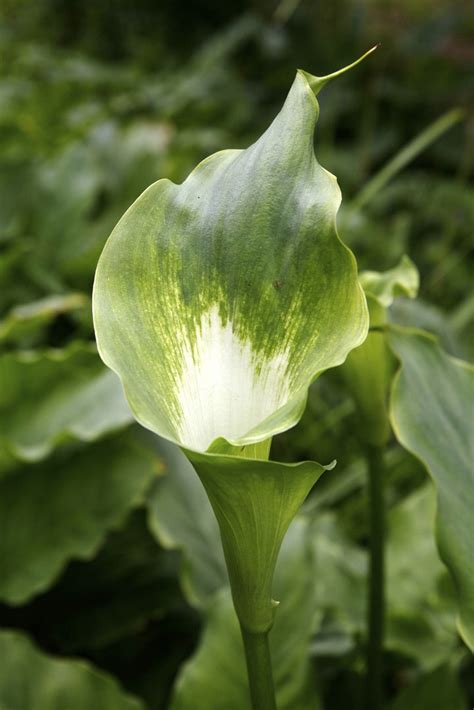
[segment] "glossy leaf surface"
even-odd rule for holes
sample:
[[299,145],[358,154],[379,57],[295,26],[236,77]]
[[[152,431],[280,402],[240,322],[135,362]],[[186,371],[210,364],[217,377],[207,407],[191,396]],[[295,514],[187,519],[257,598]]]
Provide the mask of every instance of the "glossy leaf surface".
[[460,630],[468,645],[474,649],[474,574],[472,541],[474,537],[474,483],[472,427],[472,404],[474,400],[474,369],[466,363],[452,358],[444,353],[433,338],[421,332],[393,329],[389,336],[389,342],[394,352],[401,362],[401,368],[394,382],[391,403],[391,417],[394,430],[401,444],[419,458],[426,466],[436,485],[438,499],[437,522],[437,537],[440,554],[452,574],[459,600]]

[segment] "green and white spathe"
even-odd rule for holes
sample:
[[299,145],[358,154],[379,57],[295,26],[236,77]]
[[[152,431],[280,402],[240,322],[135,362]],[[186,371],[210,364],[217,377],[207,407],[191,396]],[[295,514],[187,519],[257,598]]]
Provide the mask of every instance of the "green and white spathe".
[[98,265],[93,296],[94,320],[100,356],[121,378],[134,415],[145,426],[184,448],[203,484],[219,524],[234,603],[242,630],[253,708],[274,710],[275,704],[267,635],[273,624],[276,606],[271,595],[273,574],[280,546],[291,521],[325,467],[311,461],[293,465],[267,461],[271,436],[292,426],[301,418],[309,385],[324,370],[342,363],[350,351],[364,341],[368,328],[368,311],[352,253],[338,239],[335,222],[341,197],[336,178],[318,164],[312,147],[319,110],[316,94],[331,77],[317,78],[299,70],[282,110],[262,137],[246,150],[224,150],[204,160],[180,186],[162,179],[147,189],[124,215],[108,241]]
[[224,150],[205,159],[180,186],[163,179],[149,187],[128,210],[110,237],[99,262],[94,289],[94,320],[100,354],[106,363],[121,376],[134,416],[146,427],[190,450],[205,452],[217,438],[239,447],[262,441],[294,425],[301,417],[309,384],[324,370],[342,363],[350,350],[362,343],[367,333],[367,310],[364,296],[358,282],[355,258],[337,237],[335,221],[341,197],[336,178],[318,164],[312,146],[319,109],[316,94],[331,76],[320,79],[299,70],[281,112],[260,139],[246,150]]

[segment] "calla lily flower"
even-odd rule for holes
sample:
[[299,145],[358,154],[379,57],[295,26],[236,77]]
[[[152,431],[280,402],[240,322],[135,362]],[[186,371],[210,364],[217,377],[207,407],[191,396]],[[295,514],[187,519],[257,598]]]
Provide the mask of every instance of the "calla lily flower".
[[98,265],[94,290],[94,318],[99,352],[106,363],[121,376],[134,416],[146,427],[185,448],[204,453],[220,438],[237,447],[258,443],[294,425],[302,415],[308,386],[320,373],[343,362],[349,351],[364,341],[367,331],[367,309],[358,281],[354,257],[338,238],[334,221],[342,197],[335,177],[317,163],[312,144],[319,110],[316,94],[333,75],[319,79],[299,70],[281,112],[258,141],[246,150],[223,150],[204,160],[180,186],[162,178],[146,190],[124,215],[108,241]]
[[295,425],[303,413],[309,385],[326,369],[342,364],[350,351],[365,340],[368,328],[367,304],[358,280],[355,258],[336,234],[336,215],[342,197],[335,177],[318,164],[313,150],[314,133],[319,113],[318,92],[330,80],[351,67],[321,78],[299,70],[283,107],[263,136],[246,150],[224,150],[208,157],[179,186],[163,178],[148,188],[127,211],[110,236],[98,264],[93,295],[94,320],[100,357],[120,376],[133,413],[141,424],[182,447],[202,480],[219,523],[235,606],[243,630],[254,707],[269,708],[265,671],[256,672],[265,650],[255,640],[271,628],[276,606],[271,597],[273,570],[285,531],[316,480],[327,467],[312,462],[290,465],[267,461],[271,437]]

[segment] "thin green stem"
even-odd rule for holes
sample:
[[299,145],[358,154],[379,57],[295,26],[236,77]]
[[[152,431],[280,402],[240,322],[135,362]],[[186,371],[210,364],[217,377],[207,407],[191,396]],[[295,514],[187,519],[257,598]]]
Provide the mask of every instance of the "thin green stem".
[[244,644],[248,675],[251,700],[253,710],[276,710],[276,704],[271,662],[268,639],[268,632],[264,633],[250,633],[241,626],[242,636]]
[[426,128],[402,149],[379,171],[368,181],[363,189],[359,192],[351,203],[351,207],[355,209],[360,209],[366,205],[391,179],[432,143],[445,133],[451,127],[464,118],[464,112],[460,109],[453,109],[444,114],[438,119]]
[[369,594],[368,607],[368,637],[367,660],[367,710],[381,710],[383,703],[383,656],[385,600],[384,596],[384,550],[385,528],[384,476],[383,455],[383,447],[368,445],[367,450],[369,502],[370,545]]

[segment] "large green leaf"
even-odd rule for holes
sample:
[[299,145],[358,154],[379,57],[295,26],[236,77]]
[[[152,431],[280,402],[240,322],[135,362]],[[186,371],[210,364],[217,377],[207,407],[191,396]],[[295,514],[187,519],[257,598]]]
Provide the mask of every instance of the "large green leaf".
[[[389,322],[402,326],[426,331],[438,337],[441,346],[448,354],[465,359],[466,345],[458,336],[450,315],[439,308],[419,298],[413,299],[402,297],[396,299],[389,313]],[[471,307],[474,311],[474,294]],[[470,304],[467,300],[468,309]]]
[[474,525],[474,457],[472,436],[474,389],[474,369],[466,363],[454,359],[444,353],[433,338],[420,332],[392,328],[388,341],[401,363],[401,368],[394,381],[391,403],[391,419],[394,430],[401,444],[423,461],[436,484],[438,501],[437,520],[437,537],[440,554],[452,574],[458,595],[461,633],[470,647],[474,649],[474,576],[473,553]]
[[0,469],[10,466],[17,460],[31,462],[45,458],[57,445],[69,440],[93,441],[106,433],[129,424],[132,420],[129,409],[125,401],[117,377],[103,367],[93,347],[89,345],[76,344],[65,350],[50,350],[43,352],[8,353],[0,357]]
[[[292,525],[283,545],[275,576],[275,591],[282,601],[271,637],[271,646],[278,705],[279,710],[306,710],[319,707],[313,674],[308,659],[308,648],[315,624],[316,602],[313,590],[313,570],[311,545],[307,522],[300,517]],[[214,603],[198,650],[178,676],[173,700],[171,710],[247,710],[250,705],[241,638],[237,621],[228,590],[221,590]]]
[[171,610],[179,609],[185,605],[179,587],[176,573],[177,563],[176,555],[163,550],[147,529],[145,510],[141,508],[132,513],[121,528],[110,533],[96,556],[91,560],[71,562],[53,588],[32,600],[28,605],[18,609],[3,611],[4,626],[12,625],[29,627],[33,622],[36,636],[50,648],[66,654],[89,652],[106,647],[136,633],[142,633],[151,620],[158,620]]
[[262,137],[246,150],[224,150],[205,159],[180,186],[163,179],[150,186],[123,216],[108,241],[97,267],[93,300],[94,319],[100,355],[121,377],[135,417],[145,426],[188,449],[204,452],[220,436],[237,446],[261,441],[294,425],[301,417],[309,384],[324,370],[342,363],[350,350],[362,343],[367,334],[368,319],[365,299],[359,284],[354,257],[338,238],[334,224],[341,197],[336,178],[318,164],[312,144],[320,108],[315,95],[332,76],[317,78],[299,70],[282,110]]
[[130,509],[143,501],[144,494],[159,467],[159,460],[129,438],[111,440],[76,451],[65,457],[50,458],[47,462],[26,467],[0,481],[0,599],[15,604],[22,603],[48,587],[71,558],[87,559],[96,553],[108,531],[119,526]]
[[85,661],[60,659],[41,653],[26,636],[14,631],[0,631],[0,707],[4,710],[87,710],[143,710],[144,706],[140,701],[125,694],[114,679],[106,673],[100,672]]

